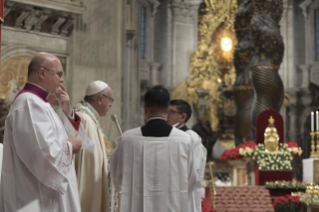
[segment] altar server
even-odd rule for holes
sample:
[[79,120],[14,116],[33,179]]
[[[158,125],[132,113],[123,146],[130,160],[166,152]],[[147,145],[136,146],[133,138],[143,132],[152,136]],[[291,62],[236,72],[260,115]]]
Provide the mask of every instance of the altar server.
[[144,100],[144,115],[147,123],[143,126],[127,131],[117,140],[118,146],[114,151],[111,157],[111,168],[115,186],[117,191],[121,193],[121,202],[120,204],[121,212],[166,212],[170,211],[179,212],[183,212],[187,211],[188,194],[193,190],[196,183],[196,174],[194,169],[193,158],[189,135],[167,124],[166,118],[170,100],[169,92],[163,86],[155,86],[145,93]]
[[96,148],[92,151],[86,150],[81,150],[75,157],[75,166],[81,202],[81,207],[83,212],[117,212],[118,210],[117,193],[112,182],[109,164],[109,159],[113,150],[111,145],[102,130],[99,123],[99,118],[105,116],[111,107],[114,100],[113,97],[113,92],[109,85],[102,81],[94,81],[88,85],[85,95],[84,100],[77,104],[74,108],[75,112],[81,117],[81,121],[85,129],[87,134],[94,143]]
[[197,182],[196,187],[192,193],[191,198],[188,203],[188,212],[201,212],[201,196],[202,182],[203,182],[206,163],[207,152],[205,147],[202,144],[200,136],[197,133],[190,129],[185,125],[191,116],[192,115],[192,111],[191,107],[186,101],[182,100],[172,100],[170,103],[170,109],[168,115],[168,124],[173,125],[177,128],[185,132],[190,135],[191,139],[191,145],[193,150],[195,161],[195,165],[196,165],[195,169],[198,176],[199,181]]
[[[44,53],[38,53],[32,59],[28,68],[28,82],[23,89],[19,92],[10,109],[5,126],[2,174],[1,178],[0,193],[0,212],[12,212],[17,211],[35,200],[39,201],[41,212],[81,212],[78,190],[74,166],[72,160],[72,155],[80,151],[83,139],[79,138],[78,133],[83,135],[84,130],[80,125],[80,119],[71,109],[69,97],[62,85],[61,87],[63,70],[60,60],[56,57],[52,55]],[[63,111],[60,119],[47,101],[48,93],[56,94],[60,106]],[[75,131],[80,128],[80,132]]]

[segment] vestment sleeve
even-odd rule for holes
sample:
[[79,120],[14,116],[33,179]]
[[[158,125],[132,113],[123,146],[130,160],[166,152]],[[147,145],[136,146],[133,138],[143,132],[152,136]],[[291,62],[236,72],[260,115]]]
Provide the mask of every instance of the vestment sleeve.
[[195,189],[197,181],[198,181],[198,176],[196,170],[196,163],[194,151],[192,148],[192,145],[190,144],[189,156],[188,161],[188,195],[189,199],[190,199],[192,191]]
[[114,150],[112,154],[110,159],[111,169],[111,173],[114,185],[117,191],[117,192],[121,193],[122,189],[122,182],[123,176],[124,162],[123,158],[124,154],[123,149],[123,142],[122,137],[119,137],[116,141],[118,145]]
[[[189,186],[189,193],[191,193],[194,189],[198,188],[199,190],[202,186],[202,183],[204,178],[204,174],[205,170],[207,153],[206,148],[202,145],[201,140],[199,137],[196,139],[200,139],[196,142],[192,142],[193,144],[192,146],[191,144],[190,168],[191,166],[190,173],[189,182],[191,183]],[[194,139],[193,136],[192,139]]]
[[69,136],[78,131],[79,133],[77,137],[78,138],[82,141],[82,150],[93,150],[95,146],[93,142],[89,137],[81,122],[81,120],[80,116],[76,113],[74,112],[75,119],[74,121],[69,118],[63,111],[61,111],[60,116],[60,118],[63,124],[68,135]]
[[26,105],[16,110],[10,117],[13,144],[17,155],[27,168],[40,182],[62,194],[66,192],[69,182],[68,177],[70,176],[72,169],[72,144],[66,140],[59,140],[56,135],[64,132],[57,132],[53,129],[62,129],[57,127],[61,123],[54,123],[50,117],[50,111],[38,104],[27,102]]

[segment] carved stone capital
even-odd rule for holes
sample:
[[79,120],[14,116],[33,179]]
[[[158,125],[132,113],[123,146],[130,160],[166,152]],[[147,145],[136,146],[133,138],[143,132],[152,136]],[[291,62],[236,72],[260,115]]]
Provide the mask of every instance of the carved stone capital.
[[148,0],[152,6],[152,16],[155,16],[157,12],[157,9],[160,4],[161,3],[157,0]]
[[188,23],[194,23],[195,19],[196,21],[198,10],[198,5],[185,2],[172,2],[172,3],[170,6],[172,10],[173,16],[173,20],[177,22]]
[[302,9],[302,13],[307,20],[308,17],[308,12],[309,14],[308,8],[313,2],[313,0],[304,0],[300,5],[299,3],[299,7]]

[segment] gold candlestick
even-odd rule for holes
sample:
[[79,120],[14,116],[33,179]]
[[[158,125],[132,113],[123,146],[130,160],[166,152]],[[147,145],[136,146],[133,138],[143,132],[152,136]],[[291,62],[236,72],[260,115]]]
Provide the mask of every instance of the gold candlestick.
[[211,161],[207,164],[209,165],[209,169],[212,181],[212,187],[213,185],[212,192],[213,190],[212,195],[212,203],[214,209],[215,207],[215,205],[216,201],[215,200],[217,193],[216,189],[215,184],[213,173],[213,167],[215,164],[215,163]]
[[[317,132],[310,132],[311,138],[311,153],[310,158],[316,158],[315,145],[315,139],[314,141],[316,133]],[[318,139],[318,134],[317,137]]]

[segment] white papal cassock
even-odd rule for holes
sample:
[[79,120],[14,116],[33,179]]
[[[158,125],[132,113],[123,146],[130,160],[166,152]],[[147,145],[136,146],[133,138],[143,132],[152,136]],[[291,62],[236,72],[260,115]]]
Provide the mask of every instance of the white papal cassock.
[[190,130],[184,131],[191,136],[191,143],[193,151],[195,161],[194,161],[196,173],[196,177],[198,180],[191,195],[191,197],[188,203],[188,212],[201,212],[201,192],[205,169],[206,163],[207,151],[205,147],[202,144],[200,136],[195,132],[194,131],[189,129]]
[[197,180],[194,168],[194,161],[193,154],[191,150],[190,137],[185,133],[177,129],[173,128],[169,137],[142,137],[141,128],[137,128],[126,132],[117,140],[118,146],[114,151],[111,157],[111,168],[115,186],[117,191],[121,193],[121,201],[120,206],[121,212],[186,212],[189,195],[193,190]]
[[[42,99],[32,93],[26,92],[17,97],[10,109],[5,126],[3,164],[0,191],[0,212],[14,212],[31,202],[37,199],[40,204],[40,208],[42,212],[79,212],[81,211],[75,171],[72,159],[72,147],[71,143],[67,141],[68,137],[63,121],[68,120],[65,116],[62,121],[49,104]],[[74,133],[74,130],[68,134]]]

